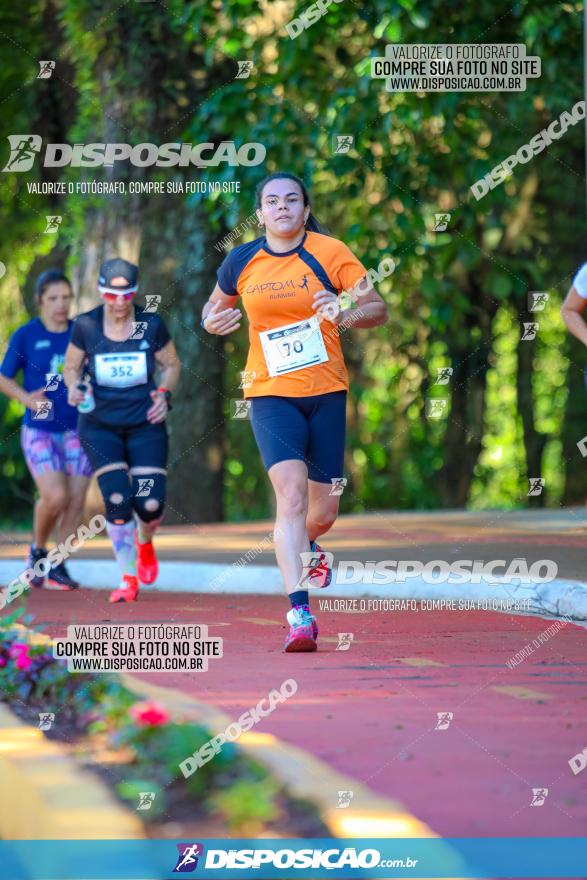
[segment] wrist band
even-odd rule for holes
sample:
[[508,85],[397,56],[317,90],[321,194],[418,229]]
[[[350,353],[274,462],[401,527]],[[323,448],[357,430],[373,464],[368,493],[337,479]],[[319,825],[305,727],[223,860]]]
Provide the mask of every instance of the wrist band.
[[156,389],[159,393],[163,393],[166,399],[166,403],[169,411],[172,409],[171,403],[172,393],[171,391],[162,386]]

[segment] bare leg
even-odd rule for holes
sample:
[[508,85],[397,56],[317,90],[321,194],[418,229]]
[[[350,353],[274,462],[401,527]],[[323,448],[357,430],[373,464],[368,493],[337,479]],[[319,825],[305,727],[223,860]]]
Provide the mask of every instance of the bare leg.
[[33,533],[33,541],[36,547],[46,547],[52,532],[67,506],[69,499],[66,475],[60,471],[52,471],[35,477],[35,482],[40,494],[39,498],[35,505]]
[[333,485],[308,480],[309,503],[306,523],[307,533],[310,541],[314,541],[321,535],[327,532],[336,520],[338,513],[340,496],[330,494]]
[[68,503],[61,516],[58,526],[58,537],[59,541],[63,541],[70,535],[75,534],[82,521],[85,497],[89,482],[90,477],[80,476],[67,476],[68,494]]
[[306,526],[306,519],[308,508],[308,478],[306,464],[298,460],[288,460],[277,463],[270,468],[268,474],[275,491],[277,508],[275,521],[274,542],[276,556],[286,591],[291,594],[298,589],[303,567],[300,554],[310,550]]

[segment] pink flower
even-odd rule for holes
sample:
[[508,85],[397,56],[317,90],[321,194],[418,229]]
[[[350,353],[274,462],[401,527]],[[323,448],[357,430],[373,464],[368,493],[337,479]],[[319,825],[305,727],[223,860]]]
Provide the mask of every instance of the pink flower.
[[26,670],[32,665],[32,661],[28,654],[21,653],[15,662],[16,667],[22,670]]
[[29,646],[24,643],[18,643],[14,642],[9,651],[9,656],[15,660],[15,664],[18,669],[26,670],[32,665],[32,660],[29,655]]
[[4,657],[0,657],[0,668],[6,666],[6,661]]
[[170,716],[166,709],[160,704],[154,701],[145,701],[134,704],[129,710],[129,713],[138,726],[160,726],[165,724],[170,720]]

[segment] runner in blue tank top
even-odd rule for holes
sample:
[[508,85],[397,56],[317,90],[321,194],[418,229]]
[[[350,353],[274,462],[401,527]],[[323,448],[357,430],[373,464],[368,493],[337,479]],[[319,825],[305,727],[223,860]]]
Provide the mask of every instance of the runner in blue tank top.
[[[67,318],[73,297],[70,284],[62,271],[53,269],[40,274],[35,286],[35,298],[40,315],[17,329],[10,339],[0,370],[0,391],[26,406],[20,435],[26,462],[40,494],[34,510],[33,539],[28,564],[31,568],[47,557],[47,542],[55,528],[58,544],[75,533],[82,520],[84,500],[91,471],[91,466],[81,446],[77,430],[78,412],[67,402],[67,391],[63,382],[64,355],[70,339],[73,322]],[[33,586],[64,590],[75,589],[80,585],[70,576],[63,562],[51,567],[46,576],[36,576],[30,581]],[[20,371],[23,377],[22,386],[14,379]]]

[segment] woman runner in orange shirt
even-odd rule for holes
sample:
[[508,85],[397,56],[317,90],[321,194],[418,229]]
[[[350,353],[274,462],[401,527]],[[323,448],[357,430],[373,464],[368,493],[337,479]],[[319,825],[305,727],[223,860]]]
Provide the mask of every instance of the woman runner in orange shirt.
[[[343,476],[346,398],[348,390],[348,376],[341,347],[339,325],[368,328],[386,323],[387,307],[367,278],[367,270],[344,243],[322,232],[311,211],[307,190],[299,177],[281,171],[265,178],[256,189],[256,206],[260,225],[265,227],[265,235],[231,250],[218,270],[218,282],[203,310],[202,325],[210,334],[227,335],[240,328],[241,312],[237,306],[239,296],[249,321],[250,347],[246,367],[245,397],[250,401],[250,415],[255,437],[276,496],[275,549],[277,560],[292,607],[286,617],[291,627],[283,649],[287,652],[316,651],[318,627],[309,609],[308,587],[326,587],[331,580],[331,565],[315,540],[330,529],[338,514],[339,495],[332,492]],[[341,310],[337,298],[345,290],[355,302],[360,296],[360,308]]]

